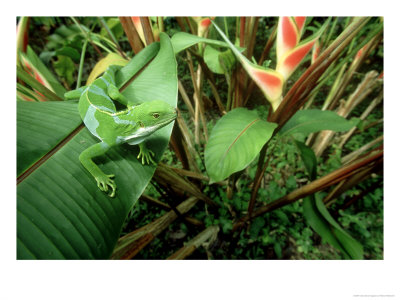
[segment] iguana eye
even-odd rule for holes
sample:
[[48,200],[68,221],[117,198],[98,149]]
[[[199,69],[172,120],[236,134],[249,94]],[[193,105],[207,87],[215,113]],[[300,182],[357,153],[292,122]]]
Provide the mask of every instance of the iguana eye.
[[157,117],[158,119],[160,115],[157,113],[155,113],[154,112],[153,117],[157,119]]

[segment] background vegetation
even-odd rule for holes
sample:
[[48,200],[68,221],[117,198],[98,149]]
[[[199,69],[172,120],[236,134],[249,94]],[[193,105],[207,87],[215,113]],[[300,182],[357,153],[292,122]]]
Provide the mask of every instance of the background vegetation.
[[[290,18],[297,31],[295,50],[310,44],[310,49],[283,80],[278,73],[284,69],[284,55],[279,54],[279,17],[218,17],[214,19],[185,17],[89,18],[32,17],[18,19],[17,70],[17,164],[18,182],[17,257],[23,258],[206,259],[383,259],[383,19],[376,18],[306,18],[303,25]],[[119,198],[114,201],[99,192],[77,162],[72,174],[86,183],[74,192],[75,184],[71,178],[65,179],[57,161],[74,165],[80,141],[89,139],[74,107],[62,101],[65,92],[90,82],[111,64],[123,65],[127,71],[132,65],[146,70],[122,73],[119,87],[128,95],[152,98],[152,93],[171,91],[171,100],[176,94],[179,116],[173,128],[163,134],[171,137],[168,148],[161,157],[166,144],[153,144],[158,150],[159,166],[142,168],[126,148],[118,149],[99,162],[112,169],[111,161],[118,161],[117,173],[126,174],[126,183],[121,185]],[[264,121],[263,137],[240,141],[245,149],[233,155],[225,176],[218,173],[222,168],[213,168],[210,157],[225,149],[210,150],[218,130],[224,135],[243,130],[238,121],[247,118]],[[267,87],[258,83],[253,70],[260,70],[279,78],[282,88],[278,98],[273,98]],[[52,188],[43,191],[36,183],[46,181],[50,171],[68,186],[63,191]],[[30,236],[36,241],[44,235],[50,250],[28,248]],[[157,77],[164,69],[175,81],[163,87],[163,79]],[[140,90],[139,80],[154,85],[158,91]],[[249,159],[241,166],[233,167],[250,147]],[[32,144],[27,137],[35,133],[46,139]],[[33,102],[40,105],[44,102],[57,106],[27,106]],[[68,247],[61,241],[60,232],[65,234]],[[84,224],[86,216],[97,225]],[[109,213],[106,220],[101,217],[101,210]],[[99,210],[92,213],[90,208],[97,205]],[[80,233],[79,237],[73,234],[71,227]],[[230,47],[223,35],[235,45]],[[277,100],[279,107],[272,109]]]

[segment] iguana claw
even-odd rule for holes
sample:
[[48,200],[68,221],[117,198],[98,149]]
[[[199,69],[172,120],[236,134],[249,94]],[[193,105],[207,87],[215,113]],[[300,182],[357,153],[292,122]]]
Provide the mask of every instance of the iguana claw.
[[97,182],[97,185],[101,191],[106,192],[108,192],[109,186],[111,189],[111,191],[109,195],[110,197],[114,197],[115,196],[116,186],[115,182],[111,178],[115,177],[115,175],[114,174],[106,175],[104,173],[104,176],[99,176],[95,178]]
[[137,159],[140,159],[141,156],[141,161],[143,165],[152,163],[152,164],[156,165],[156,164],[152,157],[153,156],[155,155],[153,151],[149,150],[148,149],[144,147],[140,147],[140,151],[137,157]]

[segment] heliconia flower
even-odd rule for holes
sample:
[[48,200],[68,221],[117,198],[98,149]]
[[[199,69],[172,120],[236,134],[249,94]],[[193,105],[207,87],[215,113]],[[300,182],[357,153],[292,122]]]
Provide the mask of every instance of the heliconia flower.
[[132,20],[136,30],[138,33],[140,38],[145,46],[147,46],[142,25],[140,19],[140,17],[131,17]]
[[[278,63],[286,52],[294,48],[298,43],[300,39],[300,34],[297,23],[295,19],[291,17],[280,17],[278,22],[277,39],[276,50]],[[301,20],[298,21],[301,22]]]
[[298,16],[296,17],[294,17],[300,36],[301,37],[304,26],[305,25],[306,17]]
[[197,21],[198,27],[198,36],[203,37],[208,30],[210,25],[211,25],[211,19],[213,19],[216,17],[212,17],[210,18],[204,18],[200,19]]
[[319,40],[317,40],[314,45],[312,50],[311,63],[312,65],[318,57],[320,52],[320,44]]
[[276,70],[283,75],[286,81],[290,76],[300,64],[303,59],[312,48],[314,45],[317,39],[315,39],[302,43],[298,45],[294,48],[285,53],[278,62]]
[[276,71],[281,73],[286,81],[296,69],[304,58],[309,52],[317,41],[319,37],[325,29],[329,21],[325,22],[323,26],[313,35],[300,43],[299,44],[300,30],[304,27],[305,21],[304,17],[291,18],[289,17],[281,17],[278,24],[277,43],[277,64]]
[[265,69],[253,64],[248,61],[247,65],[242,64],[250,76],[260,88],[270,103],[274,111],[278,108],[279,105],[282,100],[282,92],[284,81],[284,79],[280,73],[272,69]]
[[215,23],[213,23],[215,27],[227,44],[243,67],[256,84],[260,88],[275,111],[279,105],[282,99],[282,92],[284,81],[283,76],[278,72],[274,70],[269,68],[265,68],[251,62],[243,55],[240,52],[230,41],[221,30]]
[[384,74],[383,70],[380,75],[379,74],[378,79],[383,79],[384,75]]

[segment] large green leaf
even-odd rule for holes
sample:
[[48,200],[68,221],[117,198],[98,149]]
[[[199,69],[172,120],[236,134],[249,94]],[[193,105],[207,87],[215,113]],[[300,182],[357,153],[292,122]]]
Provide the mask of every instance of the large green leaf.
[[332,111],[324,111],[316,109],[309,109],[307,110],[301,110],[297,111],[289,121],[280,129],[279,134],[283,135],[299,133],[306,135],[310,133],[317,132],[323,130],[341,131],[345,131],[349,130],[356,125],[357,121],[351,120],[347,120],[339,115]]
[[277,126],[275,123],[270,123],[260,119],[255,111],[250,111],[244,108],[236,108],[225,115],[218,121],[212,131],[205,150],[205,165],[212,182],[223,180],[233,173],[241,170],[248,166],[255,158],[263,146],[271,137],[274,130]]
[[[129,211],[142,193],[155,171],[155,166],[148,165],[144,166],[136,159],[138,152],[137,146],[124,145],[112,149],[95,161],[106,174],[114,173],[117,189],[116,198],[111,198],[99,190],[92,176],[83,168],[78,159],[80,152],[98,141],[85,127],[80,130],[71,131],[68,137],[55,148],[50,149],[45,160],[40,160],[20,182],[17,187],[17,259],[105,259],[109,257],[117,241],[124,221]],[[130,99],[138,97],[144,101],[161,99],[175,106],[177,99],[177,83],[176,62],[171,42],[167,35],[161,33],[160,50],[155,58],[123,93]],[[167,145],[172,128],[172,123],[155,134],[147,143],[149,147],[156,155],[155,161],[159,160]],[[135,56],[129,64],[143,64],[143,61],[138,61]],[[30,133],[20,130],[21,141]],[[39,147],[41,140],[32,140]],[[47,130],[38,128],[42,135]],[[129,79],[123,76],[122,81],[125,82]],[[63,126],[59,124],[52,124],[56,127]],[[45,117],[42,122],[49,122]]]
[[21,173],[25,171],[63,140],[82,123],[80,116],[77,113],[77,103],[72,101],[70,102],[62,102],[58,101],[50,102],[24,102],[17,102],[17,176],[21,175]]

